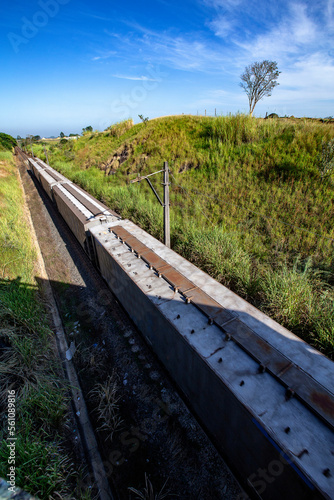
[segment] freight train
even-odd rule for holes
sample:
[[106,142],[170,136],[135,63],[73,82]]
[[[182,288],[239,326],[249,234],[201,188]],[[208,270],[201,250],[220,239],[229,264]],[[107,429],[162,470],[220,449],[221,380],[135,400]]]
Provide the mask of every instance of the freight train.
[[91,260],[182,392],[186,400],[247,493],[250,497],[273,500],[334,498],[334,365],[332,361],[150,235],[132,222],[124,219],[38,158],[30,158],[17,147],[16,152],[43,188]]

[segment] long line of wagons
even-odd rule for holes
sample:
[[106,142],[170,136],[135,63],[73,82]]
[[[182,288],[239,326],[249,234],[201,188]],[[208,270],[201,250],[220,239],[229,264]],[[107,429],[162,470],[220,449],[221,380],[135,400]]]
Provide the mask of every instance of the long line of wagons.
[[334,498],[334,373],[332,361],[131,222],[120,217],[114,212],[38,158],[30,158],[17,147],[16,152],[26,164],[54,204],[85,251],[174,380],[213,441],[250,497],[263,499],[280,500],[284,498],[303,499]]

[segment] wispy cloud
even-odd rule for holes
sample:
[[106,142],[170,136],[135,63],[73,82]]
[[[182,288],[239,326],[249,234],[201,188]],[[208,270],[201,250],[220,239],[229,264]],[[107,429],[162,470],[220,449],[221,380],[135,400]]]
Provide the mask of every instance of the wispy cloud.
[[225,15],[219,15],[219,16],[207,24],[209,28],[213,31],[215,35],[221,38],[225,38],[226,36],[230,35],[233,30],[235,26],[235,22],[231,19],[230,19]]
[[86,12],[80,12],[79,14],[84,16],[87,17],[94,19],[103,21],[108,22],[112,22],[113,20],[112,18],[98,15],[92,13]]
[[334,0],[328,0],[327,3],[327,24],[330,29],[334,29]]
[[236,8],[240,6],[245,0],[203,0],[203,3],[208,6],[217,9],[223,8],[229,10],[235,9]]
[[144,76],[132,76],[113,74],[115,75],[111,75],[116,78],[129,80],[138,81],[158,81],[157,79],[151,78]]
[[103,53],[102,53],[99,55],[92,57],[92,61],[104,60],[109,59],[117,54],[117,51],[107,51]]
[[330,57],[320,53],[316,53],[311,56],[307,56],[302,58],[293,65],[288,72],[282,73],[280,78],[281,84],[280,90],[282,97],[296,99],[314,100],[333,100],[333,94],[334,70],[334,64]]
[[256,58],[263,58],[276,59],[283,58],[288,55],[297,54],[304,50],[309,49],[315,41],[319,40],[321,36],[318,26],[308,15],[306,5],[300,4],[292,4],[286,16],[280,23],[276,24],[272,23],[267,32],[258,35],[246,41],[235,41],[238,45],[246,50]]
[[121,49],[129,60],[136,59],[138,62],[138,53],[142,62],[147,63],[161,64],[174,69],[189,71],[198,71],[207,72],[220,70],[227,58],[227,53],[222,51],[220,46],[211,40],[210,42],[199,34],[193,33],[178,35],[170,31],[161,32],[150,29],[135,23],[127,23],[134,30],[120,41],[121,45]]

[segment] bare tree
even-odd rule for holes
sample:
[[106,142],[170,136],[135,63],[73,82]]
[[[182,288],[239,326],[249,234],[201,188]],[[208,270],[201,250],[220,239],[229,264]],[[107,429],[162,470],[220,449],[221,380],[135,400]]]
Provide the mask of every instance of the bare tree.
[[278,85],[277,79],[280,73],[277,67],[277,62],[265,60],[261,62],[256,62],[246,67],[244,72],[241,76],[242,81],[240,85],[245,91],[249,100],[249,112],[252,117],[255,106],[264,96],[271,96],[271,93],[274,87]]

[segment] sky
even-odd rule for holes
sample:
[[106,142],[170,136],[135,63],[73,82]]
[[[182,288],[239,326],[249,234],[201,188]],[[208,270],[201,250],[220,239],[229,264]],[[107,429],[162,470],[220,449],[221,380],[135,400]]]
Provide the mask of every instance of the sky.
[[112,124],[128,118],[139,121],[138,114],[150,118],[174,114],[217,115],[248,111],[248,98],[240,85],[240,76],[249,64],[266,59],[277,62],[280,71],[279,84],[272,93],[257,104],[254,115],[259,116],[274,112],[281,116],[296,116],[325,117],[334,115],[334,0],[156,0],[152,1],[74,0],[13,0],[3,4],[0,22],[0,131],[24,137],[28,134],[46,136],[81,132],[83,127],[103,130]]

